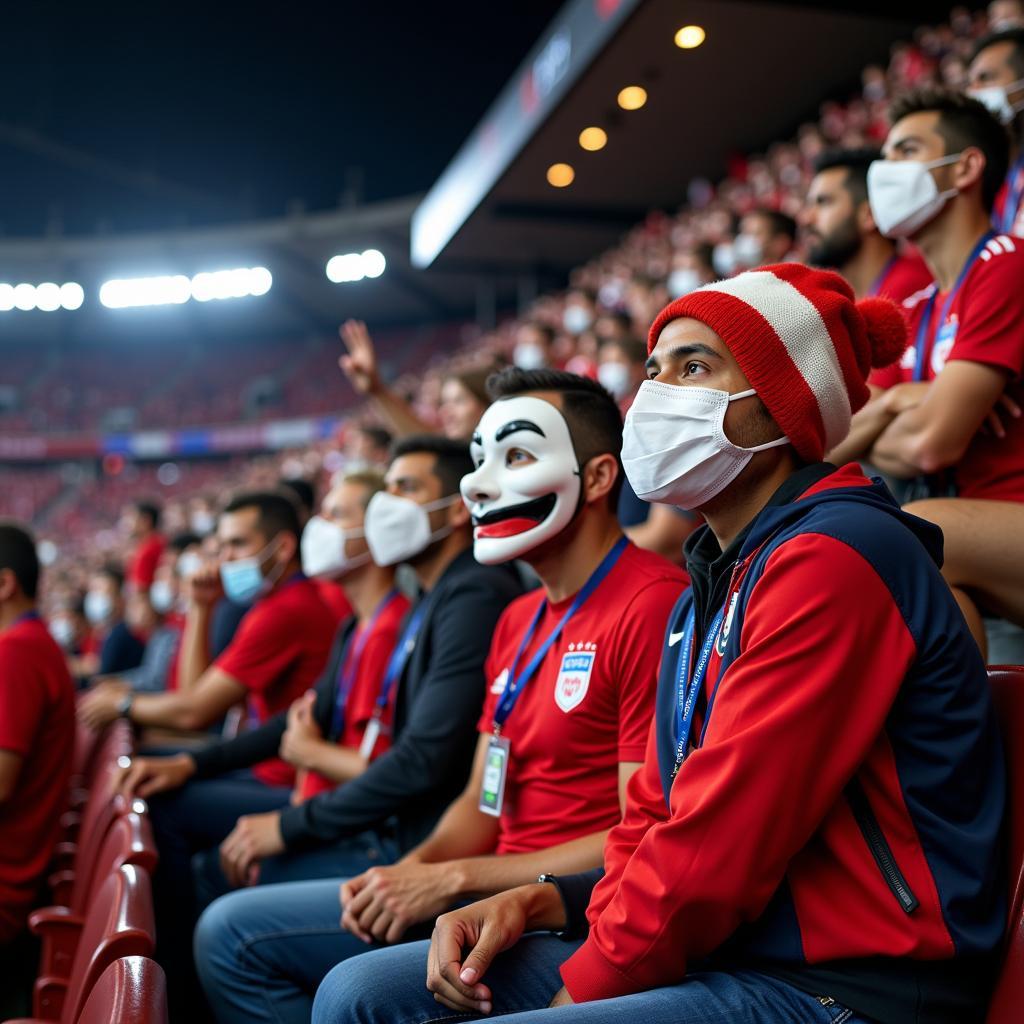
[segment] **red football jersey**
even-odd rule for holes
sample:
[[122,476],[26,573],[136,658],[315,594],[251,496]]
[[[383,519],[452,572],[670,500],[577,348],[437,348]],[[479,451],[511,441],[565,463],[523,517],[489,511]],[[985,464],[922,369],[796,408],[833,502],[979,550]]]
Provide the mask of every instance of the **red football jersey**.
[[[547,848],[615,825],[620,819],[618,780],[620,762],[642,762],[653,710],[661,648],[669,613],[688,582],[684,572],[661,557],[629,544],[605,579],[571,619],[523,690],[501,732],[511,746],[496,853],[517,853]],[[506,609],[496,628],[486,667],[489,690],[478,728],[484,735],[493,732],[493,715],[515,656],[545,594],[540,589],[520,597]],[[520,672],[573,602],[571,597],[548,607],[519,663]]]
[[[371,629],[364,642],[358,633],[350,638],[345,665],[346,672],[361,642],[362,646],[358,661],[353,667],[355,676],[345,704],[344,722],[341,735],[338,739],[339,745],[355,750],[359,750],[367,724],[372,717],[387,665],[398,641],[402,621],[410,607],[408,598],[398,593],[380,613],[379,617],[364,628]],[[321,792],[335,788],[336,783],[315,771],[302,772],[298,797],[304,801]],[[382,728],[370,759],[374,759],[390,748],[391,738],[390,730],[398,687],[396,683],[389,696],[389,702],[382,715]]]
[[908,246],[905,251],[896,257],[888,264],[874,290],[874,295],[889,299],[899,305],[919,291],[928,287],[934,281],[931,272],[916,248]]
[[0,805],[0,944],[13,939],[23,926],[45,874],[60,831],[60,817],[66,805],[75,733],[74,687],[63,655],[38,617],[25,618],[0,633],[0,749],[20,755],[24,759],[11,797]]
[[[250,719],[254,724],[261,724],[278,712],[285,709],[316,682],[326,663],[336,628],[334,614],[323,602],[313,582],[299,576],[257,601],[243,618],[231,643],[214,664],[249,690],[247,702]],[[294,781],[294,768],[275,757],[254,767],[253,773],[269,786],[291,786]]]
[[[915,343],[922,318],[930,308],[930,325],[924,337],[925,357],[923,380],[934,380],[950,360],[967,360],[995,367],[1007,372],[1007,393],[1019,404],[1024,403],[1024,390],[1020,378],[1024,365],[1024,243],[1005,234],[992,238],[967,275],[940,324],[948,293],[939,293],[929,307],[934,285],[910,297],[904,304],[910,343],[901,361],[872,375],[871,383],[885,389],[912,380],[917,356]],[[1024,502],[1024,419],[1004,418],[1007,436],[1001,439],[990,433],[978,431],[953,473],[958,496]]]

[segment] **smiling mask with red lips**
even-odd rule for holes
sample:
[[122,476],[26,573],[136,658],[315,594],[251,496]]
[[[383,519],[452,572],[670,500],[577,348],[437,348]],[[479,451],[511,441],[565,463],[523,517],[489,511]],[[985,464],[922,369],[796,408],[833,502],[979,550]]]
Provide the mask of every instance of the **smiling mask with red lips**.
[[492,565],[518,558],[562,532],[573,519],[578,509],[581,489],[580,471],[568,426],[560,411],[547,400],[528,396],[517,396],[497,401],[488,408],[477,427],[471,443],[471,454],[477,468],[461,480],[461,493],[474,521],[474,556],[479,563]]

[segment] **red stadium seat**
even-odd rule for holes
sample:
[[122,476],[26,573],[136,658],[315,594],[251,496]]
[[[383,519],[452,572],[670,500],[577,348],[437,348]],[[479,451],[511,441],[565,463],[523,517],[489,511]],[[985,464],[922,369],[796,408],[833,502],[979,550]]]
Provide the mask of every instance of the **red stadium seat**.
[[[101,887],[89,909],[68,977],[42,976],[36,980],[33,1022],[54,1021],[60,1024],[73,1024],[78,1020],[86,999],[106,969],[120,957],[152,956],[155,943],[155,932],[150,876],[135,865],[124,865],[110,875]],[[31,1024],[25,1019],[11,1024]]]
[[92,990],[75,1024],[167,1024],[168,1018],[166,979],[162,968],[153,960],[138,955],[117,960],[108,967]]
[[144,802],[135,800],[133,810],[114,821],[107,833],[91,871],[72,880],[69,906],[52,906],[35,911],[29,918],[29,928],[42,942],[39,972],[43,976],[66,977],[69,973],[88,909],[106,878],[124,864],[134,864],[151,876],[157,864],[157,852]]
[[997,666],[989,669],[989,675],[1002,729],[1008,772],[1009,819],[1008,823],[1011,890],[1006,952],[986,1019],[988,1024],[1016,1024],[1021,1018],[1021,1007],[1024,1002],[1024,667]]

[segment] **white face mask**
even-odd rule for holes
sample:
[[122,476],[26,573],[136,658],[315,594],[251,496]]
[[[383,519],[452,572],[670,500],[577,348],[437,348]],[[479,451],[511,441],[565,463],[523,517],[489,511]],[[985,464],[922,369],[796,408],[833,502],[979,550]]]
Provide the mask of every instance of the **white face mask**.
[[755,453],[790,443],[785,437],[748,449],[735,446],[724,433],[724,418],[730,402],[754,395],[753,389],[733,395],[718,389],[670,385],[650,380],[643,382],[625,420],[622,459],[626,475],[637,496],[646,501],[667,503],[686,509],[698,508],[724,490],[746,466]]
[[516,345],[513,354],[513,363],[519,369],[528,371],[545,368],[546,362],[543,350],[537,345],[530,343],[521,343]]
[[[474,558],[482,564],[499,564],[517,558],[562,532],[577,514],[581,488],[580,472],[568,426],[560,411],[548,401],[534,397],[518,396],[493,403],[486,411],[475,431],[470,450],[477,470],[462,479],[461,494],[474,519]],[[509,454],[517,449],[533,457],[535,461],[509,464]]]
[[872,162],[868,169],[867,184],[870,208],[877,227],[884,236],[892,238],[909,238],[936,216],[950,199],[958,194],[958,190],[952,189],[940,193],[930,169],[955,163],[961,157],[959,153],[928,162],[877,160]]
[[563,314],[563,325],[568,332],[574,334],[578,334],[587,330],[591,325],[593,321],[593,317],[584,307],[576,305],[567,306]]
[[733,246],[736,263],[748,268],[759,266],[764,262],[764,252],[761,243],[755,236],[741,232],[736,238]]
[[631,389],[631,377],[629,367],[622,363],[610,361],[599,365],[597,369],[597,378],[600,384],[607,389],[616,400],[620,400],[626,397]]
[[982,103],[1003,125],[1010,125],[1020,111],[1024,110],[1024,100],[1012,104],[1007,93],[1024,88],[1024,77],[1005,86],[995,85],[977,89],[967,94]]
[[688,294],[700,287],[703,282],[698,271],[691,268],[680,268],[673,271],[669,276],[667,283],[668,294],[674,299]]
[[74,624],[70,619],[64,618],[55,618],[49,622],[49,630],[51,635],[54,640],[63,650],[68,651],[72,648],[75,637],[75,628]]
[[423,552],[430,544],[450,535],[454,527],[449,525],[431,533],[428,512],[447,507],[461,499],[461,495],[452,495],[424,505],[419,504],[411,499],[381,491],[374,495],[367,508],[365,519],[365,536],[373,561],[380,566],[389,566],[401,563]]
[[306,524],[301,538],[301,559],[303,572],[310,577],[336,578],[371,561],[369,550],[355,557],[349,557],[347,550],[347,540],[365,537],[365,532],[362,528],[343,529],[336,524],[318,515],[314,515]]
[[204,561],[201,555],[195,551],[190,551],[182,554],[177,561],[176,571],[179,577],[183,579],[188,579],[197,574],[203,567]]
[[86,593],[84,600],[84,610],[87,620],[93,625],[101,624],[109,618],[113,609],[112,599],[102,591],[91,590]]
[[152,607],[157,613],[163,615],[168,613],[175,607],[175,593],[168,580],[156,580],[150,587],[149,596]]
[[712,256],[712,262],[715,272],[721,277],[726,278],[732,275],[737,266],[737,257],[734,244],[730,242],[720,242],[714,248]]

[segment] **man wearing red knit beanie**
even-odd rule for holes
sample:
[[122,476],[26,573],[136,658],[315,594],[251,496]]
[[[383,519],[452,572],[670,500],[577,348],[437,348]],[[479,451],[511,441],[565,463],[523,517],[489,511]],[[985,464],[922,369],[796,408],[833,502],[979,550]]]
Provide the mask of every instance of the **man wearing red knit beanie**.
[[856,303],[849,285],[832,273],[786,263],[700,288],[662,310],[649,332],[649,374],[627,416],[622,462],[639,496],[702,512],[707,523],[686,544],[692,583],[673,611],[664,639],[657,703],[644,764],[631,781],[623,822],[608,836],[602,872],[542,880],[439,917],[431,943],[368,953],[335,970],[334,990],[348,993],[345,1017],[314,1014],[314,1024],[335,1020],[419,1024],[439,1018],[435,1000],[461,1013],[509,1014],[510,1024],[606,1024],[639,1018],[646,1024],[809,1024],[962,1024],[983,1019],[992,958],[1000,945],[1006,910],[1000,841],[1005,798],[1002,754],[982,660],[940,570],[942,540],[937,528],[902,512],[882,483],[869,481],[854,464],[838,468],[820,460],[846,435],[852,414],[866,402],[868,372],[897,358],[906,342],[900,315],[885,299]]

